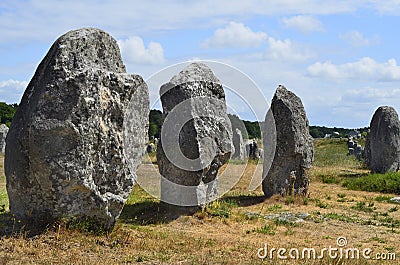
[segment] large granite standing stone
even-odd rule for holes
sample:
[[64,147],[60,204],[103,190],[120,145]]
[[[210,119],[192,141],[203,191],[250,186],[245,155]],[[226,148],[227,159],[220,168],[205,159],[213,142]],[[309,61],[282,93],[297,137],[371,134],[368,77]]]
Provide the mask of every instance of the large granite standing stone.
[[[300,98],[293,93],[289,91],[283,86],[279,86],[275,93],[271,106],[276,128],[276,148],[272,164],[269,170],[264,168],[262,188],[266,198],[276,194],[286,195],[291,194],[299,194],[306,195],[308,190],[310,180],[307,171],[311,167],[314,152],[313,145],[313,140],[309,133],[309,125],[303,105]],[[264,150],[268,150],[269,146],[266,145],[266,141],[264,141]],[[264,166],[268,162],[264,160]],[[268,160],[268,155],[264,157]]]
[[387,106],[382,106],[375,111],[370,124],[370,131],[366,139],[366,143],[364,151],[365,160],[372,172],[379,173],[385,173],[389,171],[397,172],[400,168],[400,123],[398,115],[394,108]]
[[157,161],[161,175],[161,200],[171,205],[184,206],[202,206],[218,197],[218,185],[217,176],[219,168],[229,160],[232,148],[232,133],[231,124],[227,115],[224,90],[220,82],[206,65],[201,63],[192,63],[160,88],[161,101],[163,108],[164,122],[162,126],[161,137],[157,150]]
[[145,151],[147,140],[149,101],[147,87],[141,76],[127,74],[116,41],[108,34],[98,29],[86,28],[69,32],[57,39],[38,67],[24,94],[14,118],[8,135],[5,162],[5,169],[11,214],[24,221],[47,222],[59,218],[68,218],[88,219],[108,229],[113,227],[135,182],[136,174],[127,167],[127,158],[134,165],[138,166]]
[[6,139],[7,134],[9,130],[9,129],[5,124],[1,124],[0,127],[0,153],[5,153]]

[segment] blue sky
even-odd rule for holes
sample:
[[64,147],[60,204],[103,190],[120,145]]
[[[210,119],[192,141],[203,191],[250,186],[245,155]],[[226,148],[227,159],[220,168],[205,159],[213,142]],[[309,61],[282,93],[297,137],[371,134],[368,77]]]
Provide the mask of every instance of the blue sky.
[[[140,74],[146,79],[168,66],[185,61],[198,59],[215,61],[227,64],[241,71],[255,82],[265,99],[255,94],[255,100],[270,102],[276,88],[280,83],[300,96],[306,109],[310,124],[353,128],[367,126],[376,108],[382,105],[390,105],[400,111],[400,63],[399,48],[400,38],[396,28],[400,25],[400,0],[332,1],[303,0],[191,1],[172,0],[168,1],[115,1],[77,0],[61,1],[39,0],[6,0],[0,2],[0,101],[18,103],[37,66],[45,55],[56,38],[70,30],[85,27],[98,27],[109,33],[118,41],[128,72]],[[235,105],[240,103],[228,97],[228,105],[233,106],[243,119],[252,119],[248,109]],[[150,86],[152,103],[157,101],[158,88]],[[265,115],[266,110],[260,109],[255,111],[261,116]],[[222,80],[230,76],[217,76]]]

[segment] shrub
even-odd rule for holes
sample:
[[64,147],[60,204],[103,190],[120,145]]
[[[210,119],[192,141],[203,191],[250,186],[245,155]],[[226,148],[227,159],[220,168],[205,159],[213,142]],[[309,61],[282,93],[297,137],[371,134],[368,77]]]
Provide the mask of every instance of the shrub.
[[371,174],[357,178],[353,179],[348,179],[344,181],[342,185],[347,188],[353,190],[360,190],[374,192],[391,193],[400,194],[400,173],[389,172],[385,174]]

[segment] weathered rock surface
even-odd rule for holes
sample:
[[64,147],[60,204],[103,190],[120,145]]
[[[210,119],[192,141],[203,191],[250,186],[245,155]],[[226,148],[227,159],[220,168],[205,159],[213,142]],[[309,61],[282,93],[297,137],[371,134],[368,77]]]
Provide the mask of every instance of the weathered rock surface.
[[163,177],[161,183],[161,201],[180,206],[202,206],[218,197],[218,187],[217,174],[220,167],[230,158],[232,147],[232,133],[231,124],[227,115],[224,90],[220,82],[206,65],[201,63],[192,63],[160,88],[161,100],[165,119],[162,127],[161,138],[158,144],[157,153],[157,161],[160,173]]
[[97,29],[88,28],[71,31],[62,36],[54,43],[36,71],[24,94],[11,126],[7,139],[5,166],[8,193],[11,211],[19,219],[25,221],[47,222],[57,218],[86,218],[109,229],[113,227],[135,182],[136,174],[127,167],[127,158],[137,168],[146,149],[149,106],[148,89],[141,76],[127,74],[116,42],[109,34]]
[[7,134],[9,130],[9,129],[5,124],[1,124],[0,127],[0,153],[5,153],[6,139]]
[[[313,159],[313,140],[309,133],[309,125],[303,105],[300,98],[282,86],[279,86],[275,93],[271,106],[272,111],[276,127],[276,148],[274,158],[270,169],[266,170],[264,166],[262,188],[265,196],[269,197],[276,194],[286,195],[292,193],[306,195],[309,185],[309,178],[307,171],[311,166]],[[269,146],[264,142],[264,150],[268,150]],[[265,166],[269,162],[264,160]],[[268,159],[267,155],[264,159]]]
[[389,171],[397,172],[400,168],[400,123],[398,115],[394,108],[387,106],[382,106],[375,111],[370,124],[370,131],[366,139],[366,143],[364,151],[365,160],[372,172],[379,173],[385,173]]

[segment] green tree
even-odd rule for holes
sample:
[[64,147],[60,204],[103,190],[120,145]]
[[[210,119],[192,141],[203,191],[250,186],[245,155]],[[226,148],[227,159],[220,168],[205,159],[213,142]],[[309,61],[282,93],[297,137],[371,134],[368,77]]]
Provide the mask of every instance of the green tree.
[[248,133],[248,137],[251,139],[252,138],[261,138],[261,132],[260,123],[256,121],[248,121],[244,120],[243,122],[245,126]]
[[160,137],[161,132],[161,128],[163,121],[162,113],[160,110],[152,109],[154,110],[150,110],[149,117],[149,129],[148,133],[149,137],[161,138]]
[[15,114],[16,110],[18,106],[17,104],[13,104],[9,105],[8,104],[4,102],[0,102],[0,122],[1,124],[5,124],[9,127]]

